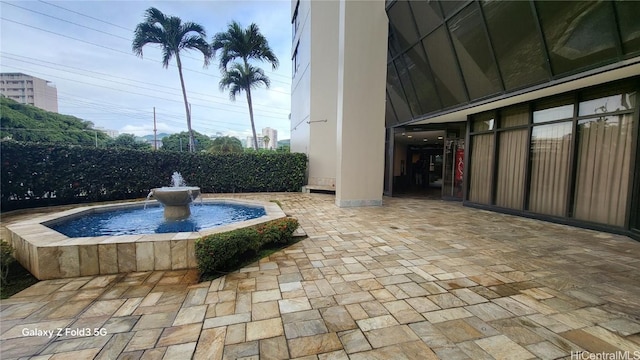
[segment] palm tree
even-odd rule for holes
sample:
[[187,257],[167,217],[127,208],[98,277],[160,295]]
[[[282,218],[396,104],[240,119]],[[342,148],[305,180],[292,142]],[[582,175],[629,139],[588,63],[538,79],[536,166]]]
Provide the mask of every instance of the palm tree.
[[209,149],[209,152],[214,153],[243,153],[243,148],[240,140],[234,137],[225,136],[223,137],[219,137],[213,140],[212,145]]
[[[262,83],[268,88],[270,83],[262,70],[249,64],[249,60],[265,61],[271,64],[274,70],[278,67],[279,63],[266,38],[261,34],[257,25],[253,23],[244,30],[238,22],[234,21],[228,25],[227,31],[218,33],[213,38],[211,46],[214,52],[221,49],[219,66],[223,74],[220,84],[220,90],[230,89],[230,96],[232,100],[242,91],[246,91],[255,150],[259,149],[254,120],[251,96],[251,89]],[[242,60],[241,64],[233,61],[234,60]]]
[[264,135],[262,140],[263,140],[265,150],[266,149],[268,149],[268,145],[270,141],[270,140],[269,136],[265,135]]
[[175,56],[180,79],[187,120],[187,125],[189,133],[189,149],[191,152],[195,151],[195,144],[193,131],[191,125],[191,113],[186,92],[182,70],[182,66],[180,55],[180,50],[198,50],[203,54],[205,67],[209,64],[209,60],[212,56],[212,52],[210,47],[206,40],[206,32],[202,26],[196,23],[190,22],[183,22],[179,17],[171,16],[167,16],[154,7],[150,7],[145,13],[144,22],[137,25],[134,34],[134,39],[132,45],[132,49],[134,53],[142,58],[143,54],[142,48],[148,44],[157,44],[162,49],[163,55],[163,67],[167,69],[171,58]]

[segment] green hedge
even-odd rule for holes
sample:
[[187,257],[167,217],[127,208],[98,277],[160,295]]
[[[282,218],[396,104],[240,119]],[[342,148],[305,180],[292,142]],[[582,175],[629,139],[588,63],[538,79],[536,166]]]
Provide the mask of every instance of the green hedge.
[[2,210],[74,203],[144,198],[152,188],[170,185],[172,172],[177,171],[181,173],[188,185],[199,186],[203,193],[266,192],[300,192],[306,169],[306,155],[298,153],[259,152],[236,154],[219,154],[108,149],[85,147],[29,144],[3,140],[0,144],[1,168],[1,202]]
[[275,220],[253,227],[243,228],[223,233],[214,234],[197,239],[195,243],[195,253],[198,264],[198,268],[201,275],[214,274],[219,271],[232,269],[243,261],[248,254],[255,254],[257,251],[265,246],[273,244],[285,244],[291,241],[293,232],[298,228],[298,221],[293,218],[283,218]]

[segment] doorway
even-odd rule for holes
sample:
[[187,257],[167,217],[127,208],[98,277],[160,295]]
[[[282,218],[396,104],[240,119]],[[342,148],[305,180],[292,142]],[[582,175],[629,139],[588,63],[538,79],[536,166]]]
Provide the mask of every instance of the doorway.
[[419,197],[435,199],[440,199],[442,194],[444,155],[444,130],[437,130],[427,131],[406,128],[397,130],[394,137],[394,163],[393,192],[394,196],[400,196]]

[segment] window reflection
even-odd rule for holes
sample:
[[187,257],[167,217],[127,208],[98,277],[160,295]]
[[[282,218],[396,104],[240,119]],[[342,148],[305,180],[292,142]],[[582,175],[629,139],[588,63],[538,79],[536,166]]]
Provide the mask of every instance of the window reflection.
[[502,88],[497,69],[492,56],[490,47],[487,41],[483,23],[480,14],[479,8],[475,2],[465,8],[448,22],[450,32],[452,40],[464,77],[465,82],[471,99],[476,99],[499,92]]
[[480,114],[473,116],[472,131],[475,132],[486,131],[493,130],[495,121],[494,114],[492,111],[487,113]]
[[412,48],[404,55],[404,59],[409,72],[410,77],[412,78],[417,97],[423,112],[426,113],[441,108],[439,97],[436,91],[436,86],[430,71],[430,67],[427,61],[421,43]]
[[424,36],[439,26],[442,22],[442,18],[439,7],[436,1],[426,0],[428,1],[411,1],[410,4],[414,14],[418,28],[420,36]]
[[536,123],[546,122],[556,120],[573,117],[573,113],[574,105],[570,104],[571,105],[566,105],[547,109],[535,111],[533,117],[533,122]]
[[523,87],[549,79],[550,75],[547,70],[547,66],[542,43],[536,25],[536,21],[529,2],[525,1],[483,1],[482,5],[489,33],[504,83],[507,90]]
[[620,111],[630,110],[634,108],[635,93],[621,93],[623,94],[612,95],[590,100],[580,102],[579,107],[579,115],[581,116],[606,113]]
[[616,55],[616,37],[612,7],[609,2],[576,1],[537,1],[536,3],[554,74],[560,74],[577,70],[597,63],[615,59]]
[[411,120],[412,116],[406,99],[403,92],[398,75],[397,74],[393,63],[388,65],[387,72],[387,91],[396,113],[399,122],[403,122]]
[[445,27],[441,26],[425,38],[423,42],[429,62],[433,70],[437,88],[442,102],[443,107],[447,107],[459,104],[467,100],[462,82],[461,76],[456,65],[456,60],[448,40]]
[[417,41],[418,37],[411,11],[407,1],[397,1],[388,11],[388,16],[390,24],[395,31],[393,32],[396,34],[397,40],[402,51]]
[[640,11],[640,1],[634,0],[627,0],[625,1],[618,1],[614,2],[618,18],[624,53],[628,54],[636,52],[640,52],[640,22],[638,18]]

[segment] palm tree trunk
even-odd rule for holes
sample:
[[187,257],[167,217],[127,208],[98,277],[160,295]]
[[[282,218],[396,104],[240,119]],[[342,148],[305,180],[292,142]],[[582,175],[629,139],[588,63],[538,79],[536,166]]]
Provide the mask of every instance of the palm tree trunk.
[[189,135],[189,152],[195,152],[195,145],[193,132],[191,124],[191,114],[189,106],[187,99],[186,90],[184,82],[182,70],[180,57],[178,52],[176,50],[176,59],[181,85],[185,107],[186,114],[187,118],[187,124]]
[[246,88],[246,93],[248,104],[249,109],[251,126],[253,135],[253,141],[255,150],[258,150],[258,144],[256,131],[255,127],[253,111],[252,104],[250,88]]
[[[250,116],[250,119],[252,131],[254,143],[254,148],[257,152],[258,148],[258,144],[256,131],[255,126],[253,112],[251,96],[251,90],[250,92],[251,87],[249,84],[246,89],[246,93],[248,104]],[[249,68],[248,59],[244,56],[243,61],[245,66],[245,70]]]

